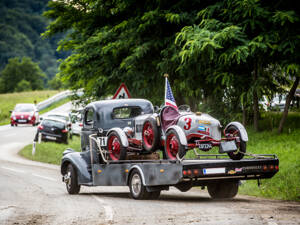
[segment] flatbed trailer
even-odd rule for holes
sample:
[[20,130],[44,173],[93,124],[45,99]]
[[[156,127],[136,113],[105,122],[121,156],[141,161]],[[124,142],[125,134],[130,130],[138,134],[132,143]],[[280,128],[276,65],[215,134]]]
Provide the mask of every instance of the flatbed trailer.
[[259,180],[273,177],[279,171],[279,161],[276,155],[254,155],[246,157],[241,160],[233,160],[223,155],[202,155],[197,159],[171,160],[139,160],[99,161],[95,151],[76,152],[68,148],[64,153],[61,166],[61,173],[66,184],[67,190],[70,194],[75,194],[79,193],[81,185],[88,186],[129,186],[131,197],[135,199],[153,199],[158,198],[162,190],[168,190],[171,185],[183,192],[187,191],[194,186],[207,187],[209,193],[212,198],[232,198],[237,194],[240,180],[246,180],[255,179]]

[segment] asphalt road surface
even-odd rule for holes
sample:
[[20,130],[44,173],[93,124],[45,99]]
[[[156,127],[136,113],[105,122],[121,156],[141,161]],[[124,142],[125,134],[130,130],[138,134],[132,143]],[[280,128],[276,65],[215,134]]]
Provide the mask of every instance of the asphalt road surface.
[[[269,225],[284,224],[300,224],[300,204],[295,202],[269,200],[239,195],[232,200],[218,201],[210,199],[206,191],[194,188],[185,194],[172,187],[169,191],[164,191],[158,200],[134,200],[129,197],[128,187],[82,187],[80,195],[68,195],[64,185],[61,181],[59,166],[33,162],[22,158],[16,154],[22,147],[32,142],[36,129],[26,125],[16,127],[4,126],[0,127],[0,224],[18,225],[23,224],[118,224],[164,225],[169,224],[242,224],[265,224]],[[67,110],[69,106],[63,106],[60,110]]]

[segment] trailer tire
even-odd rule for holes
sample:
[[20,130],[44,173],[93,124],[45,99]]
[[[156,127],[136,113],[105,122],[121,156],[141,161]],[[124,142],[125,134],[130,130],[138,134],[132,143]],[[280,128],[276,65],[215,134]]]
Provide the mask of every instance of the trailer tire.
[[239,182],[237,181],[225,181],[227,182],[212,183],[207,186],[208,192],[213,199],[230,199],[234,197],[235,197],[238,192]]
[[143,183],[141,174],[140,173],[137,169],[135,169],[131,172],[129,180],[129,186],[131,197],[137,200],[148,199],[150,199],[151,195],[151,193],[147,191],[147,190]]
[[151,117],[148,117],[143,124],[142,133],[142,144],[144,149],[148,152],[154,152],[159,146],[159,140],[160,136],[158,127],[155,119]]
[[108,135],[107,144],[107,149],[109,153],[109,157],[110,159],[115,161],[118,160],[123,160],[125,159],[127,154],[127,150],[123,145],[120,137],[117,132],[113,131]]
[[234,160],[239,160],[243,158],[244,157],[244,153],[246,153],[246,142],[241,139],[241,135],[238,128],[235,126],[231,125],[226,129],[226,133],[229,133],[234,134],[239,137],[239,141],[240,140],[237,144],[238,150],[234,152],[231,152],[227,153],[230,158]]
[[80,190],[80,185],[78,183],[78,179],[77,172],[73,165],[70,162],[67,167],[66,174],[68,176],[68,180],[66,182],[66,187],[69,194],[78,194]]

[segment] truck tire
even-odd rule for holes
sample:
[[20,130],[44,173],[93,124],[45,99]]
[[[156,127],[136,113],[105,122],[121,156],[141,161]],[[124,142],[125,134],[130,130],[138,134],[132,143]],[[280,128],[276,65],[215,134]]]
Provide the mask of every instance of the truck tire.
[[143,149],[144,149],[148,152],[154,152],[159,146],[159,142],[160,136],[158,127],[155,119],[151,117],[148,117],[143,124],[142,133],[142,141]]
[[118,160],[123,160],[126,158],[127,150],[122,144],[121,139],[118,134],[117,132],[113,131],[108,135],[107,144],[107,149],[109,153],[109,157],[110,159],[115,161]]
[[180,159],[184,157],[185,155],[185,150],[184,146],[180,143],[180,141],[179,137],[177,133],[174,129],[172,129],[167,132],[166,136],[165,145],[165,149],[164,147],[166,159],[175,160],[177,159],[177,153]]
[[131,197],[138,200],[146,199],[150,199],[151,197],[151,192],[148,192],[146,188],[143,184],[142,179],[140,172],[136,169],[134,169],[130,175],[129,182],[129,186]]
[[244,154],[246,151],[246,142],[241,139],[241,135],[237,127],[233,126],[229,126],[226,131],[225,133],[228,134],[228,133],[232,135],[234,137],[239,137],[240,142],[236,142],[238,150],[234,152],[231,152],[227,153],[230,158],[234,160],[239,160],[243,158],[244,156],[243,152]]
[[238,192],[239,182],[237,181],[223,181],[225,182],[213,183],[208,185],[207,187],[209,195],[214,199],[229,199],[235,197]]
[[70,163],[67,168],[66,174],[67,176],[67,180],[65,180],[67,190],[69,194],[78,194],[80,190],[80,185],[78,183],[78,179],[76,170],[72,164]]

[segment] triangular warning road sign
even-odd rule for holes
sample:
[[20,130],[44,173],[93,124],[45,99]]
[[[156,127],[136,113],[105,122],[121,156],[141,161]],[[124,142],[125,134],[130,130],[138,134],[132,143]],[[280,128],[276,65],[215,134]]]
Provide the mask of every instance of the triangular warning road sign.
[[113,99],[120,99],[131,98],[131,96],[125,84],[123,82],[118,89],[113,97]]

